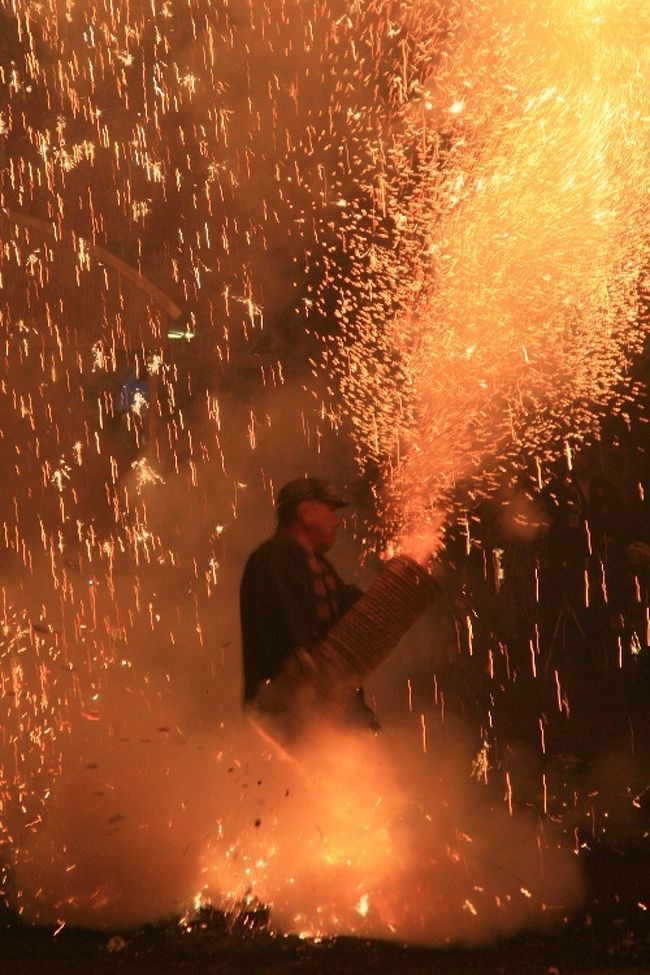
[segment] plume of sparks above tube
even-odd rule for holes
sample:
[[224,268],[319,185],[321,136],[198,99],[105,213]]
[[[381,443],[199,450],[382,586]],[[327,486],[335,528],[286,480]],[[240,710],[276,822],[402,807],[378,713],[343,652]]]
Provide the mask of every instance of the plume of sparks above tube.
[[346,227],[355,270],[340,294],[341,340],[328,349],[327,364],[338,373],[355,429],[361,463],[379,463],[386,477],[385,516],[392,531],[420,531],[438,520],[460,486],[474,493],[487,492],[503,466],[532,454],[544,459],[571,436],[577,441],[597,429],[602,407],[624,399],[626,367],[641,347],[648,324],[639,315],[639,289],[647,270],[650,145],[649,51],[646,43],[650,14],[644,0],[565,3],[542,0],[516,4],[471,1],[460,4],[413,4],[414,21],[403,21],[402,101],[399,114],[375,149],[380,164],[366,192],[371,201],[363,218],[349,220]]

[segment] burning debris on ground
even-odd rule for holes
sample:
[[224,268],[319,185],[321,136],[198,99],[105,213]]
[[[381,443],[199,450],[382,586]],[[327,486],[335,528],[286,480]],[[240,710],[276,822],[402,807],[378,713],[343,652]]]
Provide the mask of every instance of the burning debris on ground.
[[[520,5],[493,0],[333,0],[136,0],[129,4],[0,0],[0,460],[0,859],[6,945],[14,971],[44,944],[62,963],[164,965],[313,970],[516,970],[521,951],[541,973],[646,964],[650,646],[647,386],[650,13],[644,0],[534,0]],[[279,487],[307,471],[340,483],[350,501],[334,560],[366,593],[318,646],[296,740],[282,741],[276,714],[265,724],[242,715],[238,589],[246,557],[272,528]],[[362,681],[380,734],[353,732],[331,720],[338,684],[356,688]]]

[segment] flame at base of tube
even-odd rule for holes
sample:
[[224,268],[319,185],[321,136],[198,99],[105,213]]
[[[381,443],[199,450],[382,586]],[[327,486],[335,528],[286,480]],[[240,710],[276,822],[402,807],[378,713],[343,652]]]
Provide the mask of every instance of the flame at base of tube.
[[[435,757],[415,756],[402,735],[390,741],[349,734],[330,727],[297,751],[291,764],[269,753],[261,762],[273,769],[274,788],[263,790],[264,778],[254,790],[252,768],[237,816],[221,822],[219,839],[207,850],[202,896],[230,911],[249,910],[252,903],[266,905],[273,929],[312,938],[352,935],[433,944],[481,941],[517,930],[520,926],[539,927],[555,921],[579,902],[582,893],[579,872],[569,853],[559,849],[558,838],[524,817],[492,805],[477,792],[457,765],[462,756],[445,748]],[[249,809],[248,824],[241,830],[241,813]]]

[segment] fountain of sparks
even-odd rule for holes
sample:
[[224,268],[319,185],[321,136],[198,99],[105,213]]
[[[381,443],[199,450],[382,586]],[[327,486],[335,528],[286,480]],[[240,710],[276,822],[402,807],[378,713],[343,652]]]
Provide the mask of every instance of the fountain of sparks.
[[388,534],[436,532],[449,504],[488,493],[505,471],[559,454],[567,437],[576,442],[597,431],[601,414],[634,394],[625,373],[648,331],[638,302],[648,259],[647,210],[650,157],[649,53],[645,42],[650,18],[646,3],[591,0],[568,5],[548,0],[518,4],[471,2],[460,4],[419,3],[394,31],[402,37],[403,61],[398,65],[401,107],[375,147],[378,165],[359,210],[343,210],[352,268],[340,290],[341,337],[326,352],[327,365],[337,373],[354,427],[361,466],[379,463],[386,481],[382,502]]

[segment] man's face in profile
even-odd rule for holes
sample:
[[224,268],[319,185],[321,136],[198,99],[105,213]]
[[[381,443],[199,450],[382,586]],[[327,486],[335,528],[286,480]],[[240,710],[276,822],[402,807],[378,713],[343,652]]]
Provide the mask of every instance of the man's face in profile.
[[339,519],[338,510],[329,503],[316,500],[308,500],[299,503],[296,513],[296,523],[304,533],[313,551],[319,554],[323,554],[329,550],[335,541],[339,525]]

